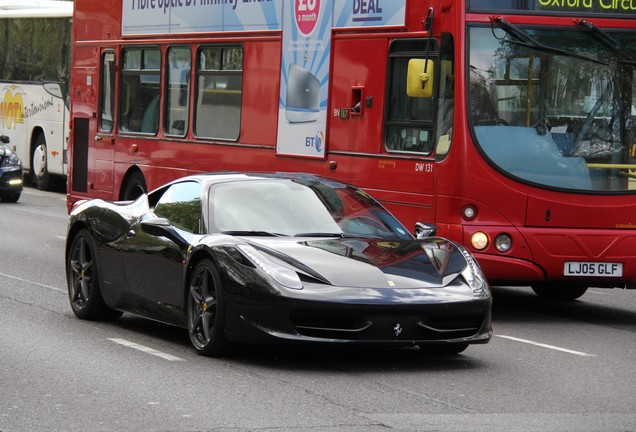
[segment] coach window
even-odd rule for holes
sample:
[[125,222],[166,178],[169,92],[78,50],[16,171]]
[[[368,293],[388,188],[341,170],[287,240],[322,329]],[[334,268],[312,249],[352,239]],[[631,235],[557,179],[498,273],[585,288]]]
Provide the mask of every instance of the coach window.
[[123,61],[119,107],[119,129],[123,132],[133,132],[154,134],[158,131],[159,116],[161,53],[159,48],[128,48],[123,51]]
[[241,47],[235,46],[207,46],[200,49],[197,56],[197,66],[196,77],[197,83],[196,96],[195,133],[198,137],[235,140],[239,137],[242,96],[243,64],[243,51]]
[[100,107],[99,130],[103,132],[112,132],[113,124],[114,90],[115,76],[115,54],[111,51],[105,51],[102,56],[102,62],[100,86]]
[[409,60],[415,58],[425,58],[428,50],[430,59],[435,62],[438,49],[436,40],[431,41],[432,45],[429,51],[426,46],[427,40],[398,40],[391,45],[389,55],[389,67],[387,91],[387,106],[384,139],[386,149],[391,152],[398,152],[424,154],[428,155],[432,152],[435,141],[434,132],[434,97],[411,97],[406,94],[406,83]]
[[188,126],[191,64],[191,49],[187,46],[175,46],[168,49],[166,70],[167,72],[167,81],[165,110],[164,117],[164,130],[167,135],[185,136]]

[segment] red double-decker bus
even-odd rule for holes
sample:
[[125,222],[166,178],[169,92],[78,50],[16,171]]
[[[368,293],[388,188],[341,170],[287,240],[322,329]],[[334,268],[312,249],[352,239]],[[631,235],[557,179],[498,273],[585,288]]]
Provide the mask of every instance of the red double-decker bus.
[[636,287],[636,2],[595,0],[137,0],[74,1],[68,204],[90,197],[125,201],[184,174],[206,171],[307,171],[354,183],[381,200],[408,227],[420,220],[437,224],[439,234],[463,243],[475,254],[491,284],[531,286],[541,297],[574,300],[589,287]]

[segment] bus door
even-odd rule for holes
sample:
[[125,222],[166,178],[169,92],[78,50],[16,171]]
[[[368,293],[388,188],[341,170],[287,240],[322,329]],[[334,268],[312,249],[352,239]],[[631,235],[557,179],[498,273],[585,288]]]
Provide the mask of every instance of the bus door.
[[108,196],[112,197],[114,181],[114,152],[115,146],[114,123],[115,87],[116,67],[116,56],[113,50],[102,51],[100,66],[99,81],[99,101],[97,118],[96,132],[92,137],[93,156],[94,166],[89,181],[91,187],[97,191],[108,192]]
[[[114,86],[115,72],[115,55],[113,51],[105,51],[101,56],[99,68],[95,66],[77,67],[73,70],[73,90],[74,94],[72,128],[73,151],[72,156],[72,169],[70,181],[70,188],[71,192],[90,193],[92,196],[111,200],[112,194],[114,145],[113,124]],[[92,51],[88,53],[77,47],[76,56],[92,56]]]
[[[377,143],[381,141],[381,126],[383,119],[382,103],[386,76],[386,56],[388,43],[385,38],[341,38],[334,40],[332,49],[334,54],[334,59],[330,81],[333,112],[330,116],[329,141],[329,151],[334,152],[367,154],[377,154],[380,150]],[[357,163],[352,165],[352,169],[359,171],[361,167]],[[369,161],[369,167],[377,166],[377,161]]]

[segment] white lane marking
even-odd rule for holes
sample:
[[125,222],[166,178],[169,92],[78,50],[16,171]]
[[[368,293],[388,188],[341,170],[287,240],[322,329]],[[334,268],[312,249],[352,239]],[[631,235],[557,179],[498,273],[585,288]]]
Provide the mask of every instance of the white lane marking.
[[52,290],[66,293],[67,291],[66,289],[62,289],[55,287],[35,282],[15,276],[3,273],[0,272],[0,276],[26,283],[38,286],[44,288]]
[[514,337],[505,335],[494,335],[501,338],[502,338],[524,343],[558,351],[580,356],[589,357],[595,357],[595,355],[568,349],[546,344],[524,339]]
[[54,236],[54,238],[62,240],[66,240],[66,237],[64,236]]
[[171,361],[183,361],[183,359],[179,357],[156,350],[152,348],[129,341],[124,339],[116,338],[108,338],[108,340],[121,345],[127,347],[149,354]]

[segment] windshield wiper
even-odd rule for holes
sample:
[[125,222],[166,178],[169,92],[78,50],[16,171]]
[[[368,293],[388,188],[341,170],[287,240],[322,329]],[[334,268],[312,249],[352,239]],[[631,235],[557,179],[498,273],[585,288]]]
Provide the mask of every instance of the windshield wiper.
[[636,65],[636,55],[623,46],[623,45],[613,38],[609,34],[592,23],[584,19],[577,21],[577,27],[586,34],[592,33],[596,38],[596,39],[612,51],[620,63],[632,65]]
[[294,237],[337,237],[341,238],[345,237],[344,233],[330,232],[308,232],[306,233],[300,233],[294,234]]
[[587,61],[607,66],[609,64],[600,60],[578,54],[559,48],[546,45],[540,42],[521,29],[515,26],[499,16],[500,17],[491,17],[491,22],[493,26],[497,24],[508,34],[519,40],[516,41],[508,39],[507,42],[513,44],[524,46],[538,50],[549,52],[564,56],[578,58]]
[[285,236],[285,234],[254,230],[229,230],[220,232],[223,234],[237,236],[272,236],[276,237]]

